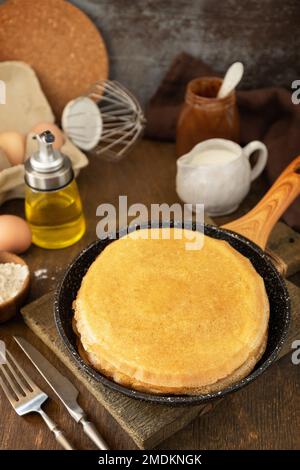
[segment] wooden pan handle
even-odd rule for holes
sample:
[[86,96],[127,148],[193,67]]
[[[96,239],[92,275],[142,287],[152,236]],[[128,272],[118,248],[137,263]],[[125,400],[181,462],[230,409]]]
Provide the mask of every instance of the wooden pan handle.
[[266,245],[269,235],[278,220],[288,207],[300,193],[300,156],[297,156],[288,166],[278,178],[270,189],[259,203],[246,215],[238,219],[223,226],[223,228],[232,230],[248,238],[264,249]]

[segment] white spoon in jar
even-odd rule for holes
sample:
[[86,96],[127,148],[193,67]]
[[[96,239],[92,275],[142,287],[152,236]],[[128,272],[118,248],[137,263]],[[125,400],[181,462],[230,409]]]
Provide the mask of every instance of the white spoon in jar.
[[224,98],[227,96],[234,90],[241,80],[243,76],[244,71],[244,67],[242,63],[240,62],[234,62],[229,68],[226,73],[221,86],[218,92],[217,97],[218,99]]

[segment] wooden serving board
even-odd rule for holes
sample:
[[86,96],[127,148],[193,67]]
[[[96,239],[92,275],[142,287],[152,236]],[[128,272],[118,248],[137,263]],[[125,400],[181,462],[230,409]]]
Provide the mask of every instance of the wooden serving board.
[[[117,392],[110,390],[92,379],[80,369],[69,355],[56,330],[53,317],[53,293],[49,293],[22,309],[25,322],[37,335],[62,361],[110,413],[141,449],[152,448],[185,426],[196,417],[212,410],[218,402],[192,406],[172,406],[153,404],[127,397]],[[277,223],[270,240],[269,247],[281,258],[287,266],[288,275],[294,274],[300,270],[300,235],[282,223]],[[300,338],[300,316],[299,312],[300,302],[300,288],[287,281],[288,288],[292,303],[292,321],[289,336],[281,352],[280,357],[290,353],[292,341]]]

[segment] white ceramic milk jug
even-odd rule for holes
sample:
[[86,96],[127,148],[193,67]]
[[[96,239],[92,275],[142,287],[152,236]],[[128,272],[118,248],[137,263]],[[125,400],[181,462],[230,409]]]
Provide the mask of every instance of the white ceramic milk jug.
[[[228,214],[236,210],[249,191],[251,182],[257,178],[261,173],[266,165],[268,153],[266,146],[261,141],[252,141],[243,148],[236,143],[229,140],[221,139],[210,139],[196,145],[190,152],[180,157],[177,161],[177,168],[176,189],[179,196],[184,202],[192,204],[194,210],[197,203],[204,204],[204,210],[208,215],[215,216]],[[258,150],[258,154],[257,161],[252,169],[249,160],[250,156]]]

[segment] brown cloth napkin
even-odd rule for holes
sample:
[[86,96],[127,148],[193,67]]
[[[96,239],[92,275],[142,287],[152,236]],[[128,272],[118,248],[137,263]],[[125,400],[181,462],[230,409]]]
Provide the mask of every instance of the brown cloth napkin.
[[[268,179],[272,183],[293,158],[300,154],[300,105],[293,105],[289,91],[278,87],[265,88],[247,91],[237,91],[237,97],[241,120],[241,145],[245,144],[252,140],[258,139],[265,143],[269,151],[269,155],[266,172]],[[195,77],[220,75],[214,71],[200,60],[196,59],[185,53],[181,53],[175,59],[157,91],[150,101],[146,111],[147,123],[146,133],[147,137],[160,140],[174,141],[175,137],[177,120],[184,97],[187,83]],[[294,228],[300,231],[300,198],[298,198],[284,215],[284,220]]]

